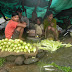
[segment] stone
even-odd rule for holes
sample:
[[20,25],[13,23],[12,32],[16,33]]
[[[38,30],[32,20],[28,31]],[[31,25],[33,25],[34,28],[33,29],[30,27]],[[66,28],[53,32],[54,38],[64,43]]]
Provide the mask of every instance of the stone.
[[39,51],[38,49],[38,53],[43,52],[43,50],[41,48]]
[[22,65],[24,62],[24,57],[20,56],[16,58],[15,63],[17,65]]
[[40,59],[36,58],[29,58],[25,60],[24,63],[27,64],[31,64],[36,62]]
[[45,54],[46,53],[50,52],[48,50],[44,50]]
[[8,62],[14,62],[16,58],[16,56],[7,56],[6,59]]
[[35,56],[38,58],[42,58],[45,54],[45,52],[40,52],[42,53],[39,53]]

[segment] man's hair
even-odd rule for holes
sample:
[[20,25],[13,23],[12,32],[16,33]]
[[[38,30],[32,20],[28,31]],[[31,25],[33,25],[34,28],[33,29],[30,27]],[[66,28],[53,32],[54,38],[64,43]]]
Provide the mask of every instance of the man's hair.
[[27,24],[27,18],[24,16],[21,17],[21,22],[26,22]]
[[17,12],[13,12],[12,15],[12,17],[18,15],[18,13]]
[[36,23],[38,18],[40,21],[41,22],[42,22],[42,18],[41,17],[37,17],[36,19]]
[[48,17],[50,15],[53,14],[52,11],[48,11],[47,14]]
[[22,11],[19,7],[16,11],[16,12],[20,12],[21,14]]

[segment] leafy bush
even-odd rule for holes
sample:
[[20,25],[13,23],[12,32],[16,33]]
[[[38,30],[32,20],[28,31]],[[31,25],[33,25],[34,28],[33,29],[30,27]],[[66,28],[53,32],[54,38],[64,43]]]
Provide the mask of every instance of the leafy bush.
[[3,58],[0,58],[0,66],[3,66],[4,62],[5,62],[7,61]]

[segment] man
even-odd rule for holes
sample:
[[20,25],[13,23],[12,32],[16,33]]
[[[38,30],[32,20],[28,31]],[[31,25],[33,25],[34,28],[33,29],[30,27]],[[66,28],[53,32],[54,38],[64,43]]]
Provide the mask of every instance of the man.
[[23,19],[27,24],[26,28],[27,26],[29,29],[29,19],[25,16],[22,15],[22,11],[19,7],[16,11],[19,15],[19,19],[21,23],[21,19],[23,18]]
[[29,19],[27,17],[23,16],[22,15],[22,11],[19,7],[16,11],[19,15],[19,21],[22,22],[23,21],[27,23],[27,26],[22,30],[20,35],[22,36],[23,34],[23,30],[25,34],[29,28]]
[[46,32],[46,36],[49,32],[50,31],[52,31],[56,40],[58,40],[58,33],[56,27],[56,21],[53,17],[53,13],[50,11],[48,11],[47,17],[48,18],[44,20],[44,28],[47,33]]
[[43,35],[44,29],[43,25],[41,21],[42,21],[42,18],[40,17],[39,16],[36,20],[35,28],[36,32],[36,36],[37,35],[40,37]]
[[10,38],[15,39],[19,39],[17,38],[22,39],[23,39],[21,35],[22,35],[22,34],[21,30],[22,32],[25,27],[26,27],[26,23],[25,22],[21,23],[19,21],[19,16],[17,12],[13,12],[12,15],[12,17],[10,18],[12,18],[7,25],[5,29],[5,37],[9,39],[12,39]]

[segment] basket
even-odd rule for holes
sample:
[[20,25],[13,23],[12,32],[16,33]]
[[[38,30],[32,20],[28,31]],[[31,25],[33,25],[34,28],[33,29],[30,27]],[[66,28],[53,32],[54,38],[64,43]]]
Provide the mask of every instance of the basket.
[[29,30],[29,32],[28,36],[31,37],[35,37],[36,31],[34,30]]
[[5,57],[11,55],[24,55],[27,59],[29,55],[30,56],[36,56],[36,55],[38,52],[38,48],[36,48],[36,52],[35,53],[31,53],[19,52],[18,53],[14,52],[3,51],[2,53],[0,50],[0,57]]

